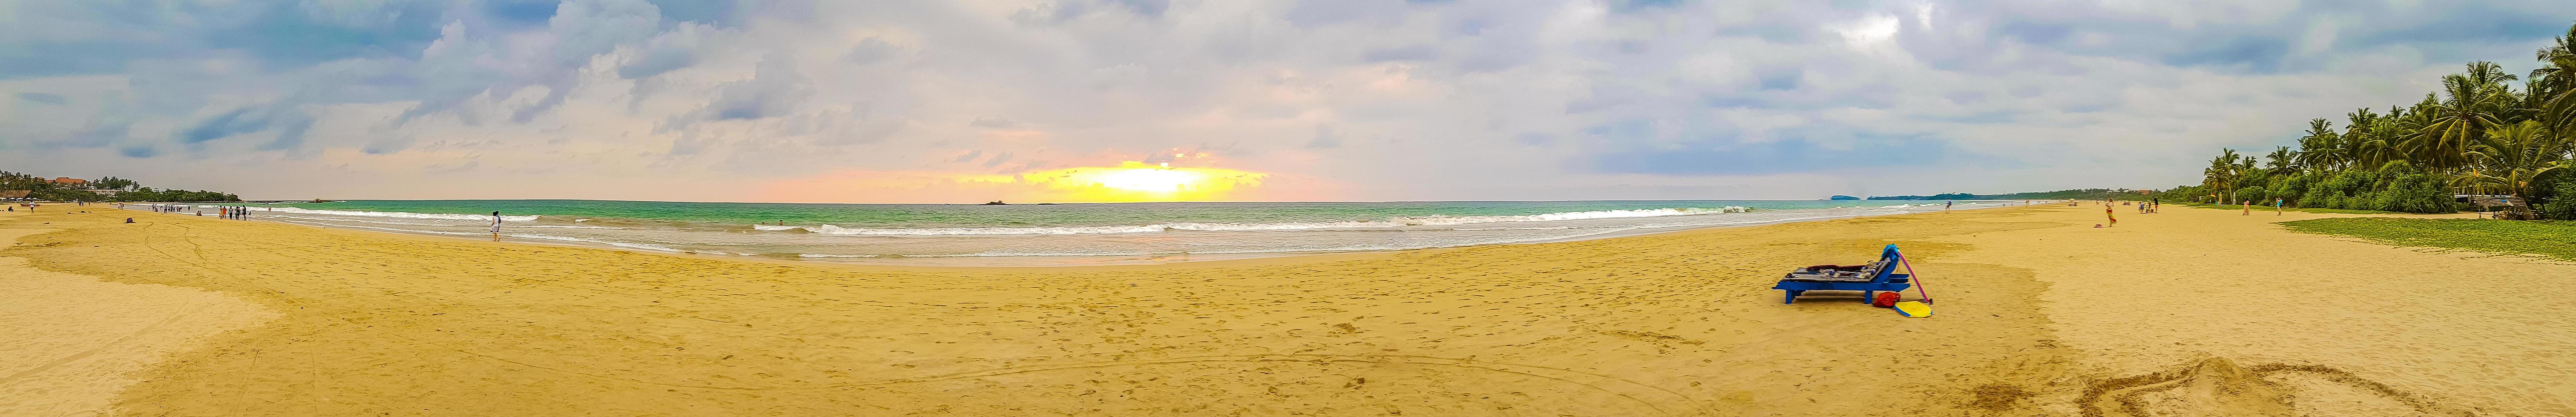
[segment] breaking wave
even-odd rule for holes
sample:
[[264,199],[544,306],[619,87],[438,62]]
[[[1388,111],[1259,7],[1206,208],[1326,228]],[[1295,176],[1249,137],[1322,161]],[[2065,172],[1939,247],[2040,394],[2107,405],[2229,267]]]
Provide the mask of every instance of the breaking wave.
[[[306,209],[290,207],[275,207],[271,208],[253,208],[259,210],[288,213],[330,215],[341,216],[431,219],[460,220],[488,220],[490,215],[425,213],[393,212],[361,211],[327,210]],[[508,222],[522,222],[533,221],[541,217],[533,215],[516,216],[505,215],[501,218]]]
[[1527,215],[1487,216],[1441,216],[1399,217],[1383,221],[1293,222],[1275,223],[1169,223],[1129,226],[994,227],[974,228],[847,228],[829,224],[807,227],[754,225],[755,229],[769,231],[800,229],[814,233],[841,235],[919,236],[985,235],[1062,235],[1152,233],[1172,231],[1265,231],[1310,230],[1395,229],[1407,226],[1482,224],[1486,223],[1531,222],[1619,218],[1653,217],[1750,212],[1748,208],[1736,206],[1717,208],[1678,208],[1568,212]]
[[1552,213],[1533,215],[1499,216],[1437,216],[1400,218],[1397,220],[1412,225],[1451,225],[1485,223],[1575,220],[1590,219],[1650,217],[1727,213],[1741,213],[1751,211],[1746,207],[1728,206],[1720,208],[1680,208],[1594,211]]

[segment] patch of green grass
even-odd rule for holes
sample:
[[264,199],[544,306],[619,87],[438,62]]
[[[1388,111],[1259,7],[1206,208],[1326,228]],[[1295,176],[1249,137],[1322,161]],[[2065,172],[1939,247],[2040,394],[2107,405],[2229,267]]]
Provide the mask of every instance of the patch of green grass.
[[[2349,214],[2421,214],[2419,213],[2410,213],[2386,211],[2319,208],[2283,208],[2282,211],[2314,213]],[[2197,203],[2166,203],[2170,205],[2199,208],[2230,210],[2242,210],[2240,205],[2220,205]],[[2271,211],[2272,209],[2267,206],[2255,206],[2255,211]]]
[[2293,231],[2309,233],[2349,236],[2401,246],[2445,248],[2500,253],[2537,255],[2561,260],[2576,261],[2576,221],[2524,221],[2480,219],[2362,218],[2331,218],[2283,222],[2277,223]]

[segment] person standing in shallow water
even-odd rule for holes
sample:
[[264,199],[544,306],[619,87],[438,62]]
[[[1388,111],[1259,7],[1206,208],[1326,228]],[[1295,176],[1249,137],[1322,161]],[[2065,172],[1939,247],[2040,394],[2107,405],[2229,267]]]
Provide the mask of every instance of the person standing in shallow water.
[[498,233],[500,229],[502,221],[501,215],[499,211],[494,211],[492,214],[492,221],[490,230],[492,235],[492,240],[497,241],[498,239]]

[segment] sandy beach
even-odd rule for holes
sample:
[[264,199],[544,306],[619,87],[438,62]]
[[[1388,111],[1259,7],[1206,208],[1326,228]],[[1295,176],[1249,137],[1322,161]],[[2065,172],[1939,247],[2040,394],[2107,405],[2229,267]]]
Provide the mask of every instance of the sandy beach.
[[[610,415],[625,416],[847,415],[1970,416],[2316,415],[2321,416],[2576,415],[2576,317],[2560,313],[2576,296],[2559,290],[2576,265],[2527,257],[2419,250],[2283,230],[2270,222],[2346,215],[2171,208],[2152,215],[2121,207],[2119,227],[2099,228],[2100,204],[1957,211],[1691,231],[1584,241],[1151,265],[1032,268],[879,267],[667,255],[429,237],[134,212],[7,213],[0,224],[0,286],[0,388],[0,416]],[[1885,244],[1904,247],[1937,303],[1936,317],[1909,320],[1849,296],[1815,295],[1785,306],[1770,284],[1794,266],[1866,262]]]

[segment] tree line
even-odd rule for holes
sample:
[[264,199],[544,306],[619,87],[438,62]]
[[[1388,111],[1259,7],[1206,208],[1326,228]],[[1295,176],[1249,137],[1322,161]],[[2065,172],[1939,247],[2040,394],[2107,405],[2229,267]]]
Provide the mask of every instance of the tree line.
[[117,202],[234,202],[242,200],[234,194],[197,190],[159,189],[144,186],[132,180],[110,176],[93,181],[90,185],[98,189],[119,190],[110,196],[88,190],[63,186],[49,182],[44,177],[8,171],[0,171],[0,190],[28,190],[31,198],[48,201]]
[[2454,194],[2513,196],[2521,202],[2504,208],[2503,217],[2522,219],[2576,219],[2576,130],[2576,25],[2535,54],[2542,66],[2520,77],[2487,60],[2467,64],[2463,72],[2442,77],[2442,88],[2409,105],[2393,105],[2383,110],[2360,107],[2337,119],[2315,118],[2294,146],[2280,146],[2260,158],[2224,148],[2205,169],[2202,183],[2160,192],[2155,197],[2171,201],[2271,204],[2277,199],[2288,207],[2376,210],[2419,213],[2452,213],[2469,207],[2455,200]]
[[2002,194],[1946,193],[1927,196],[1912,195],[1890,196],[1869,196],[1865,200],[2097,200],[2135,194],[2117,190],[2095,188],[2097,189],[2076,189],[2041,192],[2025,192]]

